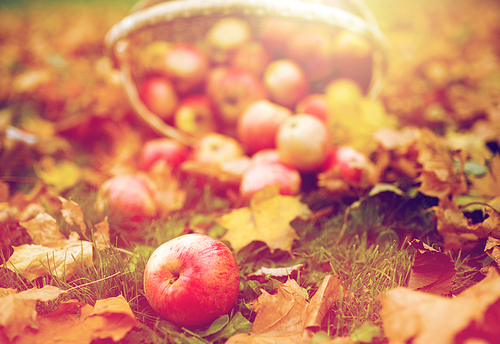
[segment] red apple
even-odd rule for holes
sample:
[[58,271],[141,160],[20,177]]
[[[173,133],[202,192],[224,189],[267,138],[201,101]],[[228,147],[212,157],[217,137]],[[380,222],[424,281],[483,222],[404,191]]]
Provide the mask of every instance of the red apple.
[[185,94],[193,90],[202,85],[206,78],[209,67],[209,63],[208,59],[202,51],[192,44],[186,43],[175,43],[170,46],[165,55],[164,59],[165,69],[174,84],[177,91],[181,94]]
[[260,100],[249,105],[239,118],[237,124],[237,137],[242,144],[246,147],[249,153],[253,153],[263,149],[275,147],[275,138],[278,127],[282,124],[284,120],[292,115],[291,110],[282,106],[273,103],[267,100]]
[[276,146],[282,162],[297,169],[302,172],[311,172],[316,171],[324,165],[331,146],[331,141],[329,132],[325,122],[310,114],[296,114],[286,119],[279,128],[276,135]]
[[289,39],[287,43],[287,56],[292,59],[298,62],[303,69],[309,81],[314,82],[323,80],[332,74],[335,69],[333,37],[333,33],[324,26],[314,24],[310,24],[302,28],[293,34]]
[[300,192],[302,180],[300,173],[295,169],[278,162],[272,163],[257,164],[253,165],[243,173],[240,186],[240,193],[243,199],[247,200],[255,193],[261,190],[266,186],[277,184],[280,184],[280,194],[285,195],[296,195]]
[[217,21],[208,31],[206,35],[205,40],[210,52],[210,56],[213,61],[217,63],[226,62],[229,58],[231,52],[247,43],[251,38],[251,32],[249,24],[245,21],[239,18],[233,17],[227,17]]
[[279,153],[276,149],[264,149],[257,152],[251,156],[251,162],[252,166],[255,165],[271,164],[280,162],[280,158]]
[[269,54],[262,44],[262,43],[257,41],[253,41],[240,47],[234,51],[230,58],[229,64],[234,68],[237,68],[247,70],[257,75],[262,75],[262,74],[267,66],[271,61],[271,58]]
[[259,27],[259,39],[270,54],[275,58],[284,58],[285,56],[287,43],[293,35],[299,28],[298,22],[296,20],[279,17],[268,17],[263,19],[261,24]]
[[164,120],[170,119],[173,115],[178,103],[178,96],[172,82],[167,78],[160,76],[149,76],[139,84],[138,90],[140,98],[149,110]]
[[158,138],[146,142],[141,151],[139,163],[139,169],[146,171],[149,171],[155,163],[162,162],[174,169],[176,169],[182,162],[186,160],[189,151],[187,146],[171,138]]
[[180,101],[179,105],[176,110],[174,116],[174,123],[177,128],[193,136],[198,137],[211,132],[217,131],[216,112],[215,107],[210,97],[204,94],[194,94],[188,96]]
[[280,59],[274,61],[269,64],[264,72],[263,79],[265,87],[269,93],[272,101],[284,106],[290,107],[294,107],[299,100],[309,93],[309,84],[305,74],[301,67],[297,63],[290,59]]
[[218,111],[221,120],[226,124],[234,125],[238,118],[249,105],[255,101],[267,98],[267,92],[260,78],[250,72],[241,69],[220,67],[212,70],[209,76],[206,87],[206,93],[213,99]]
[[155,250],[149,259],[144,272],[144,290],[146,298],[152,308],[161,316],[167,320],[180,326],[193,327],[208,324],[231,310],[236,303],[239,291],[240,278],[238,265],[231,251],[220,241],[207,235],[201,234],[186,234],[165,242]]
[[328,114],[329,110],[327,101],[325,95],[321,93],[311,93],[306,96],[299,101],[296,106],[295,111],[297,113],[307,113],[313,115],[317,117],[327,123],[328,118]]
[[349,78],[358,83],[362,90],[366,93],[369,87],[372,78],[373,64],[373,52],[374,50],[371,44],[364,38],[348,31],[342,31],[334,37],[334,59],[338,72],[337,78]]
[[233,138],[219,133],[208,133],[197,140],[193,146],[193,160],[204,163],[209,164],[219,165],[224,162],[240,157],[244,155],[244,150],[241,144]]
[[98,212],[103,213],[107,210],[110,212],[109,215],[121,219],[137,221],[155,217],[157,213],[157,206],[154,199],[154,186],[147,176],[142,174],[125,174],[114,176],[105,181],[99,188],[96,201],[96,208]]
[[324,172],[335,170],[337,175],[342,179],[349,182],[358,183],[362,181],[363,173],[368,172],[370,164],[367,157],[360,152],[349,146],[339,146],[331,149],[326,162]]

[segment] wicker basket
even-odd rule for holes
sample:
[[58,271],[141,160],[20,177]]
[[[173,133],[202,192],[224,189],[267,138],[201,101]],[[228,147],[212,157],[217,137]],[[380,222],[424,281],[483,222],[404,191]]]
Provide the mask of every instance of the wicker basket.
[[202,37],[215,22],[226,16],[239,16],[248,21],[253,29],[257,30],[262,19],[269,16],[290,18],[298,21],[318,23],[349,31],[367,39],[375,48],[371,82],[367,96],[376,97],[380,90],[386,67],[386,54],[387,42],[373,15],[362,0],[175,0],[171,1],[151,0],[144,0],[137,3],[126,17],[112,27],[105,36],[105,44],[109,53],[121,71],[122,81],[129,100],[139,116],[159,134],[176,139],[188,145],[192,143],[193,138],[174,127],[167,124],[147,108],[139,98],[129,62],[129,54],[133,47],[160,39],[171,41],[194,41]]

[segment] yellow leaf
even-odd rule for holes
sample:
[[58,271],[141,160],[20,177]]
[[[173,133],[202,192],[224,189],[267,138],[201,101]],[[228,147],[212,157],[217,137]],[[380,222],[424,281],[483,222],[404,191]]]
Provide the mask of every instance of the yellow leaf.
[[79,270],[80,266],[92,266],[92,243],[73,239],[68,239],[49,244],[47,246],[26,244],[20,246],[14,247],[14,252],[7,262],[6,267],[13,271],[17,271],[25,277],[30,280],[47,275],[50,273],[62,279],[67,279],[75,275]]
[[34,166],[36,173],[45,183],[54,186],[58,192],[69,189],[74,186],[81,178],[81,170],[76,164],[70,161],[64,161],[56,163],[53,157],[45,156]]
[[231,212],[216,219],[217,223],[228,230],[222,239],[230,242],[233,249],[237,252],[253,241],[261,241],[267,244],[272,253],[276,249],[287,251],[291,251],[293,241],[299,238],[294,229],[291,227],[290,222],[298,217],[307,217],[311,213],[307,205],[300,202],[299,197],[289,196],[284,196],[279,194],[279,185],[272,185],[256,193],[252,198],[250,202],[250,206],[236,209]]

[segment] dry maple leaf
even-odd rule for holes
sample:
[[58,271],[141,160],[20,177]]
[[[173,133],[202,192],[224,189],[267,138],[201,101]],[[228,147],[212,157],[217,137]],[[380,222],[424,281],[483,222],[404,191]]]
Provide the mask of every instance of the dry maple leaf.
[[98,339],[110,338],[115,342],[120,340],[134,327],[139,324],[126,300],[121,296],[96,301],[95,307],[73,300],[60,302],[55,310],[43,315],[37,314],[35,309],[38,301],[45,301],[54,300],[65,291],[53,287],[47,286],[41,289],[34,289],[0,298],[0,304],[3,310],[7,308],[9,312],[0,315],[0,339],[5,338],[2,342],[19,344],[46,343],[72,343],[87,344]]
[[421,184],[418,190],[425,195],[442,199],[449,197],[451,195],[457,195],[462,194],[468,191],[467,185],[463,171],[456,171],[451,150],[443,143],[443,140],[428,129],[422,129],[419,141],[417,146],[418,152],[418,156],[417,160],[421,165],[420,180]]
[[246,334],[238,334],[230,337],[226,344],[279,344],[293,344],[310,343],[313,334],[321,328],[321,323],[331,307],[331,303],[340,299],[343,292],[343,288],[337,276],[330,275],[325,277],[321,285],[309,302],[300,286],[293,279],[289,279],[286,283],[278,286],[276,293],[272,295],[263,290],[261,296],[252,303],[257,314],[250,333]]
[[475,245],[478,239],[484,239],[491,236],[500,240],[500,213],[492,207],[485,207],[485,212],[487,216],[483,222],[473,223],[471,219],[468,219],[465,215],[455,203],[449,200],[443,199],[436,206],[432,208],[437,219],[437,230],[443,237],[446,250],[458,250],[462,248],[469,248],[470,245]]
[[40,289],[31,289],[18,293],[11,293],[0,297],[0,339],[4,338],[1,342],[8,343],[18,336],[21,335],[26,327],[30,327],[34,329],[38,327],[36,306],[38,301],[49,301],[55,299],[64,292],[60,289],[53,286],[47,285]]
[[408,284],[408,289],[423,291],[439,295],[448,295],[450,292],[452,280],[456,273],[456,270],[453,262],[449,256],[432,248],[419,240],[415,239],[410,244],[415,250],[413,261],[411,268]]
[[489,269],[488,275],[480,282],[466,290],[453,299],[418,291],[414,291],[401,287],[396,288],[389,291],[379,297],[382,304],[381,314],[385,334],[388,338],[390,343],[409,343],[419,344],[438,343],[442,344],[453,343],[465,343],[467,338],[474,339],[485,339],[480,343],[497,343],[500,335],[500,325],[498,315],[500,311],[500,277],[495,269]]
[[18,272],[25,277],[30,280],[50,274],[62,279],[67,279],[75,275],[81,267],[92,266],[92,260],[93,246],[91,242],[85,241],[81,241],[74,237],[72,238],[50,243],[45,246],[39,245],[27,244],[15,247],[12,255],[6,263],[6,267],[13,271]]
[[244,207],[236,209],[214,220],[219,224],[228,230],[222,239],[229,241],[234,251],[237,252],[250,243],[254,241],[261,241],[267,244],[271,252],[277,249],[291,252],[293,241],[299,238],[297,234],[290,224],[291,221],[298,217],[308,217],[311,213],[306,204],[300,202],[299,197],[293,196],[285,196],[279,194],[279,185],[271,185],[256,193],[251,198],[249,207]]

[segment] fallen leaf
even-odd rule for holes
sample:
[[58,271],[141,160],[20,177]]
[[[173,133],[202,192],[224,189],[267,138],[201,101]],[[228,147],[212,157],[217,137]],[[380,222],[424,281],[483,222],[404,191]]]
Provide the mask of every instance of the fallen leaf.
[[261,241],[267,244],[271,252],[277,249],[291,252],[293,241],[299,238],[297,234],[290,224],[291,221],[298,217],[309,217],[311,213],[307,205],[300,202],[299,196],[285,196],[279,194],[279,185],[271,185],[256,193],[252,196],[249,207],[244,207],[236,209],[214,220],[219,224],[228,230],[222,239],[229,241],[234,251],[237,252],[253,241]]
[[300,286],[294,280],[290,279],[284,284],[278,285],[276,293],[272,295],[263,290],[261,296],[252,303],[254,310],[257,314],[250,333],[246,334],[238,334],[230,337],[226,343],[231,344],[265,343],[269,344],[276,343],[289,344],[310,343],[313,333],[320,328],[324,317],[330,309],[332,303],[341,297],[343,289],[337,276],[326,276],[318,290],[309,302]]
[[409,244],[415,249],[408,284],[409,290],[417,290],[439,295],[448,295],[450,292],[452,280],[456,274],[456,270],[453,262],[449,256],[432,248],[419,240],[415,239]]
[[68,279],[76,274],[81,267],[87,267],[92,266],[92,243],[86,241],[82,241],[72,238],[73,239],[62,240],[46,246],[30,244],[14,247],[14,252],[7,262],[6,267],[15,272],[18,272],[26,278],[30,280],[51,274],[63,280]]
[[[137,326],[138,322],[124,297],[120,296],[97,301],[94,307],[74,300],[60,302],[55,310],[43,315],[39,314],[35,311],[36,302],[49,299],[40,290],[27,290],[32,294],[28,297],[22,296],[23,292],[18,294],[10,295],[20,300],[30,301],[29,305],[20,303],[16,305],[11,316],[9,326],[0,327],[0,331],[9,330],[9,343],[22,344],[42,343],[47,344],[68,344],[72,343],[87,344],[95,340],[110,338],[114,342],[121,340],[133,327]],[[51,290],[56,287],[51,287],[50,296],[59,295],[65,291],[59,290]],[[18,314],[23,314],[25,319],[20,319]],[[0,302],[4,299],[0,297]]]
[[85,224],[83,212],[80,207],[77,203],[71,200],[67,200],[61,197],[58,197],[61,201],[62,206],[61,213],[65,221],[71,226],[76,225],[78,226],[82,234],[85,234],[87,227],[86,222]]
[[100,222],[95,225],[94,237],[94,241],[97,247],[101,248],[105,248],[109,246],[110,244],[110,233],[109,235],[110,230],[108,221],[108,217],[106,216],[104,220]]
[[55,242],[67,239],[59,230],[59,227],[56,220],[51,216],[44,212],[40,213],[30,220],[26,221],[19,222],[21,226],[25,228],[32,239],[33,244],[38,245],[43,245],[47,243]]
[[485,196],[489,198],[500,197],[500,155],[496,154],[489,162],[488,170],[486,174],[480,177],[470,176],[469,179],[472,184],[472,188],[480,195]]
[[455,167],[452,152],[443,142],[441,138],[428,129],[422,129],[420,139],[417,146],[418,154],[417,160],[421,165],[421,171],[419,179],[421,184],[418,189],[422,194],[440,199],[444,199],[450,196],[463,194],[468,191],[465,175],[461,170],[457,171]]
[[469,245],[475,245],[478,239],[484,239],[491,236],[500,240],[500,214],[496,209],[487,206],[484,211],[487,216],[483,222],[476,223],[472,223],[472,220],[467,218],[457,205],[452,201],[444,199],[439,201],[438,205],[432,208],[437,219],[437,230],[443,237],[446,251],[452,250],[456,251],[463,248],[470,248]]
[[54,186],[58,192],[66,190],[74,186],[81,178],[81,172],[79,167],[73,162],[65,160],[65,161],[56,162],[54,158],[50,156],[45,156],[40,159],[38,163],[34,165],[35,171],[38,177],[40,177],[46,184]]
[[488,255],[490,258],[494,260],[498,267],[500,267],[500,240],[496,238],[490,237],[489,236],[486,242],[484,250]]
[[38,301],[47,301],[56,299],[63,291],[56,287],[47,285],[40,289],[31,289],[18,293],[9,292],[7,295],[0,297],[0,325],[0,339],[4,336],[10,341],[22,334],[26,327],[38,328],[36,306]]
[[498,315],[500,311],[500,277],[495,269],[489,269],[487,276],[477,284],[464,291],[454,298],[449,298],[418,291],[414,291],[401,287],[390,290],[378,297],[382,304],[382,309],[380,313],[383,323],[384,332],[390,343],[406,343],[410,342],[417,344],[438,343],[443,344],[460,342],[465,343],[467,338],[474,339],[483,339],[490,343],[496,342],[500,335],[500,327]]

